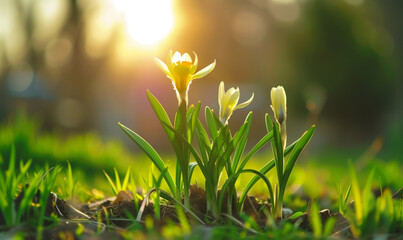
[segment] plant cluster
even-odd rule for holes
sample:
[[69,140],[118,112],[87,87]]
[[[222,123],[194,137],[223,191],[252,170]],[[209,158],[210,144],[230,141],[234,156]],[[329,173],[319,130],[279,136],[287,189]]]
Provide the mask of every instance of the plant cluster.
[[[238,104],[240,93],[239,88],[231,88],[226,92],[222,81],[219,86],[218,93],[219,113],[217,114],[207,105],[204,110],[206,127],[199,118],[201,103],[189,106],[188,99],[188,91],[192,80],[204,77],[214,69],[216,61],[196,73],[198,59],[195,52],[194,62],[188,53],[182,54],[170,51],[167,63],[155,58],[156,64],[172,82],[178,99],[178,109],[172,122],[163,106],[151,92],[147,90],[147,97],[169,140],[176,155],[176,170],[174,178],[163,159],[153,147],[138,134],[127,127],[119,123],[121,128],[144,152],[151,160],[168,186],[172,198],[179,202],[183,201],[185,209],[190,209],[189,194],[189,189],[194,169],[199,166],[205,181],[207,214],[217,220],[221,218],[223,211],[222,207],[227,206],[226,211],[229,215],[242,212],[243,205],[248,193],[255,183],[261,178],[265,183],[270,196],[271,214],[274,218],[281,218],[284,195],[288,180],[297,159],[310,140],[316,127],[313,126],[301,136],[298,140],[287,146],[286,122],[287,118],[286,95],[284,88],[280,86],[271,89],[272,108],[274,115],[274,121],[271,120],[268,114],[265,115],[266,127],[266,134],[253,146],[249,152],[245,152],[253,117],[252,111],[247,115],[244,122],[234,134],[229,127],[229,119],[236,109],[247,107],[253,101],[254,95],[244,103]],[[259,170],[246,168],[247,163],[257,151],[271,141],[274,158],[270,160]],[[242,191],[236,188],[236,182],[240,175],[246,173],[254,174]],[[275,182],[271,182],[266,175],[273,167],[277,176]],[[224,172],[227,177],[223,180]],[[219,190],[221,180],[223,184]]]
[[25,163],[21,161],[19,165],[19,172],[16,164],[15,149],[12,148],[7,170],[4,173],[0,170],[0,229],[6,227],[14,227],[26,222],[28,222],[37,229],[37,239],[40,239],[44,226],[45,220],[53,220],[47,214],[48,201],[57,176],[62,169],[58,166],[50,169],[47,167],[39,172],[35,172],[31,178],[28,174],[28,170],[31,164],[30,160]]
[[[352,180],[351,184],[343,196],[343,191],[340,189],[339,206],[339,210],[348,220],[350,224],[353,236],[357,238],[368,238],[376,234],[379,235],[386,235],[390,233],[397,232],[399,228],[403,230],[403,201],[394,198],[399,198],[399,194],[401,195],[403,190],[402,188],[394,194],[393,196],[389,188],[384,191],[380,188],[380,196],[376,197],[372,192],[371,186],[373,185],[374,169],[371,172],[367,178],[364,188],[361,190],[354,167],[350,162],[349,169]],[[354,201],[349,204],[347,204],[349,196],[352,193]]]

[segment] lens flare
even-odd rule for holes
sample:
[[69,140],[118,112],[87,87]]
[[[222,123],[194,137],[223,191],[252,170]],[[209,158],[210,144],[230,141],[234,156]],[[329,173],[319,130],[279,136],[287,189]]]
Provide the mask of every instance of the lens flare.
[[145,45],[151,45],[156,43],[168,35],[173,26],[174,20],[172,9],[172,0],[115,0],[114,3],[116,9],[124,14],[125,22],[128,33],[135,41]]

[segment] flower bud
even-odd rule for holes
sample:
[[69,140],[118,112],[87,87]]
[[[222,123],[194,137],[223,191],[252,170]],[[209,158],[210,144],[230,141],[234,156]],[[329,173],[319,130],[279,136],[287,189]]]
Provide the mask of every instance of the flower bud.
[[272,104],[271,107],[274,113],[276,120],[281,126],[283,122],[286,122],[287,113],[286,102],[286,94],[284,88],[281,86],[277,86],[279,87],[273,88],[271,90],[271,100]]

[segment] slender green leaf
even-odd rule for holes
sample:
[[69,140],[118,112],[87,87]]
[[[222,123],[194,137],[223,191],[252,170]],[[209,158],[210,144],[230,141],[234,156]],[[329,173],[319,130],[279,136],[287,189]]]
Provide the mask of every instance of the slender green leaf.
[[[224,167],[226,162],[230,163],[230,156],[238,145],[248,127],[248,122],[245,122],[240,128],[234,136],[234,137],[230,142],[224,152],[221,157],[220,155],[218,162],[217,163],[218,168],[217,166],[218,171],[221,171],[222,167]],[[231,175],[231,173],[228,174]]]
[[315,237],[320,237],[322,234],[322,225],[320,216],[317,204],[315,203],[317,202],[313,202],[311,206],[309,217],[309,218],[313,231]]
[[374,169],[372,169],[368,177],[367,176],[367,180],[363,190],[362,197],[362,206],[363,216],[368,216],[371,210],[371,206],[375,206],[374,202],[374,198],[371,190],[373,179],[374,173]]
[[250,151],[245,157],[242,161],[238,169],[238,171],[243,169],[252,156],[260,149],[271,140],[273,136],[273,132],[272,131],[268,133],[250,150]]
[[276,167],[278,179],[281,184],[283,177],[283,168],[284,160],[283,149],[283,145],[281,139],[281,135],[278,124],[275,120],[275,122],[273,122],[273,135],[272,148],[273,150]]
[[267,132],[271,132],[273,129],[273,124],[268,113],[266,113],[265,116],[265,123],[267,131]]
[[351,183],[345,195],[344,200],[345,201],[343,201],[346,206],[351,190],[352,186]]
[[122,187],[119,174],[116,168],[114,168],[115,178],[116,185],[118,192],[122,190]]
[[[228,188],[232,185],[234,185],[236,181],[240,174],[245,173],[250,173],[254,174],[256,178],[261,179],[265,182],[266,185],[269,190],[270,198],[272,202],[272,206],[274,206],[273,200],[274,200],[273,190],[271,184],[269,180],[265,175],[260,172],[253,169],[244,169],[233,175],[231,177],[227,179],[222,188],[220,194],[218,201],[218,207],[220,211],[222,205],[224,196],[227,189]],[[244,201],[243,199],[242,202],[239,202],[240,206],[242,206]]]
[[281,183],[280,191],[281,189],[284,193],[284,191],[288,180],[295,163],[298,158],[303,150],[309,142],[312,137],[315,130],[315,126],[312,126],[309,130],[304,133],[298,141],[296,145],[293,149],[287,163]]
[[[159,155],[149,143],[142,138],[136,133],[131,130],[125,126],[123,124],[119,123],[120,128],[137,144],[150,159],[158,169],[161,173],[161,171],[167,167]],[[176,190],[174,182],[171,175],[169,171],[168,171],[164,174],[164,178],[168,185],[168,186],[173,194],[176,194]]]
[[205,116],[206,120],[210,135],[213,141],[214,142],[217,136],[218,132],[218,128],[212,112],[210,108],[208,107],[206,107],[205,110]]
[[24,190],[24,194],[23,198],[20,203],[17,213],[16,223],[20,223],[22,218],[23,214],[27,212],[31,205],[33,197],[37,193],[38,189],[43,177],[47,174],[42,171],[40,171],[30,182],[29,186],[25,189]]
[[207,155],[210,154],[211,150],[210,147],[210,143],[206,133],[203,127],[200,122],[201,121],[198,121],[196,127],[196,136],[200,151],[200,154],[204,165],[207,165],[208,159]]
[[300,212],[296,212],[293,214],[287,219],[292,220],[293,220],[298,218],[304,215],[304,213],[299,211]]
[[114,194],[115,195],[117,195],[118,191],[116,186],[115,185],[113,181],[110,177],[105,171],[106,170],[103,170],[104,174],[106,177],[111,187]]
[[197,152],[191,144],[181,135],[180,134],[177,130],[171,127],[168,127],[175,135],[176,138],[184,144],[184,146],[188,148],[188,149],[192,154],[200,168],[203,174],[207,173],[205,172],[206,170],[202,160]]
[[191,118],[189,120],[189,126],[190,136],[188,138],[190,143],[192,141],[194,134],[195,128],[199,119],[200,118],[198,118],[201,106],[201,102],[199,101],[194,110],[192,113]]
[[67,197],[72,197],[74,193],[75,184],[74,180],[71,166],[69,162],[70,161],[67,161],[68,165],[67,173],[67,177],[68,193],[69,196]]
[[126,191],[128,186],[129,180],[131,173],[131,166],[129,166],[126,172],[126,173],[122,186],[122,190]]
[[213,145],[212,149],[207,165],[207,171],[212,172],[216,172],[217,170],[216,168],[215,170],[216,164],[216,162],[218,158],[220,153],[225,145],[225,140],[229,138],[227,138],[229,132],[228,129],[228,125],[219,130],[217,138],[213,141]]
[[[254,176],[248,183],[244,190],[243,191],[240,197],[238,205],[238,210],[240,210],[246,197],[248,193],[254,185],[259,179],[259,177],[255,176]],[[260,173],[265,174],[272,169],[275,165],[274,159],[272,159],[272,160],[265,164],[259,171]],[[298,141],[296,141],[290,145],[286,148],[284,152],[284,156],[287,156],[293,149]]]
[[354,200],[355,216],[356,221],[357,219],[357,224],[360,226],[363,220],[362,204],[361,197],[360,188],[358,182],[353,164],[349,160],[349,169],[352,180],[352,188]]
[[334,227],[336,223],[336,218],[332,217],[328,218],[325,224],[324,231],[323,230],[323,235],[326,237],[331,235]]
[[163,123],[167,124],[168,126],[172,126],[172,124],[164,108],[163,107],[154,95],[153,95],[148,89],[146,93],[152,107],[167,135],[171,142],[173,139],[173,135],[171,131],[169,131]]
[[236,149],[233,159],[232,171],[235,172],[238,165],[240,159],[243,153],[248,139],[253,115],[250,111],[245,120],[245,124],[247,122],[248,124],[242,139],[241,140],[237,148]]
[[189,163],[189,182],[191,182],[191,180],[195,167],[199,165],[195,162],[191,162],[193,163]]
[[26,161],[28,162],[24,164],[23,161],[20,161],[20,173],[21,175],[25,175],[29,168],[31,164],[32,160],[28,160],[30,161]]
[[211,109],[211,112],[213,117],[215,121],[215,123],[218,129],[220,129],[224,127],[223,123],[220,121],[219,117],[215,114],[213,109]]

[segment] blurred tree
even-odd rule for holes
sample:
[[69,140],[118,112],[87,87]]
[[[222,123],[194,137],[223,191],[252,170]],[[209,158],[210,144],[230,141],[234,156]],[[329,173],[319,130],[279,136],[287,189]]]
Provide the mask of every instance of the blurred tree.
[[[334,1],[312,0],[305,1],[291,0],[263,0],[185,1],[175,0],[174,4],[176,11],[176,28],[168,43],[158,49],[165,53],[171,49],[198,52],[201,66],[213,57],[217,59],[217,67],[211,77],[193,83],[190,97],[192,101],[216,95],[216,90],[210,90],[222,80],[229,86],[245,83],[257,95],[251,107],[259,117],[269,110],[269,89],[273,86],[284,85],[287,90],[290,110],[301,113],[298,121],[305,118],[306,106],[317,116],[323,107],[319,121],[329,121],[335,134],[341,133],[362,138],[373,137],[385,129],[385,119],[394,108],[385,106],[399,106],[397,97],[402,91],[402,72],[399,68],[402,53],[401,28],[402,16],[400,12],[402,1],[394,0],[387,3],[370,0],[354,0]],[[135,78],[147,83],[140,88],[156,87],[160,82],[169,83],[164,79],[154,84],[153,68],[143,69],[146,64],[153,64],[151,59],[142,58],[141,51],[147,47],[136,45],[129,54],[120,47],[123,37],[123,24],[107,14],[105,22],[99,19],[99,12],[111,12],[110,1],[58,0],[27,1],[21,0],[8,0],[0,2],[0,6],[11,16],[2,26],[10,25],[14,29],[0,36],[0,112],[4,117],[16,107],[15,100],[7,95],[7,80],[21,64],[29,65],[32,72],[43,79],[55,98],[46,113],[46,119],[53,119],[52,124],[62,124],[61,119],[70,119],[63,125],[75,129],[90,129],[109,114],[108,108],[96,109],[101,104],[96,102],[104,96],[121,100],[123,95],[139,95],[139,82],[118,82],[123,78],[131,80]],[[111,108],[132,109],[118,113],[129,115],[136,111],[145,112],[143,103],[138,103],[135,110],[127,101],[110,101]],[[150,125],[149,119],[137,119],[139,128]],[[161,95],[173,92],[171,88],[159,89]],[[238,117],[234,115],[230,120],[236,122]],[[24,103],[34,103],[29,99]],[[56,1],[59,5],[52,8]],[[120,65],[134,66],[125,68]],[[217,100],[208,100],[208,104]],[[10,48],[11,44],[19,47]]]

